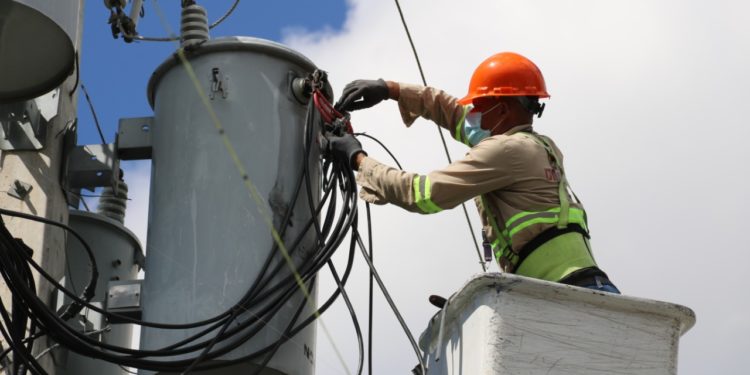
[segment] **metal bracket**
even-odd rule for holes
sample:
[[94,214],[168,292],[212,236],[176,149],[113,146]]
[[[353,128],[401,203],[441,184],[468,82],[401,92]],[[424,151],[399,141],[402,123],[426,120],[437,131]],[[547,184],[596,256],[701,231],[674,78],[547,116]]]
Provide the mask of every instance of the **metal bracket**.
[[38,150],[44,147],[47,126],[35,101],[31,100],[28,101],[0,105],[0,150]]
[[27,183],[25,183],[19,180],[15,180],[11,188],[7,191],[8,195],[12,196],[20,200],[24,200],[30,193],[33,188],[33,186]]
[[141,117],[139,118],[128,118],[120,119],[116,142],[117,155],[120,160],[139,160],[150,159],[152,154],[152,139],[151,137],[154,117]]
[[55,89],[46,94],[32,100],[12,103],[0,103],[0,150],[39,150],[45,147],[47,131],[49,121],[58,114],[60,89]]
[[[106,305],[106,310],[114,314],[123,315],[136,319],[141,319],[142,313],[142,280],[129,280],[127,281],[109,281],[108,286]],[[119,323],[125,323],[125,321],[120,321],[113,316],[109,321],[114,324]]]
[[212,100],[215,98],[217,93],[221,93],[221,97],[225,99],[228,97],[229,91],[228,87],[229,85],[229,77],[221,72],[218,67],[212,68],[209,98]]
[[72,150],[68,157],[67,174],[67,182],[66,187],[68,190],[84,188],[91,190],[96,187],[110,186],[114,188],[119,174],[119,160],[115,156],[115,149],[114,144],[107,144],[103,145],[97,144],[95,145],[88,145],[78,146]]

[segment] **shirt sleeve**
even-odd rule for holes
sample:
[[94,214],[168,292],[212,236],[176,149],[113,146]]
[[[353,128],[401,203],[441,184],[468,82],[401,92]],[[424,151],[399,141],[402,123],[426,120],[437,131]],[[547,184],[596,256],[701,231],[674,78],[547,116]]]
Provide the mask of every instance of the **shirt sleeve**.
[[412,125],[417,118],[422,117],[432,121],[449,131],[452,137],[458,141],[468,145],[463,133],[463,126],[466,115],[471,109],[471,106],[465,106],[460,104],[456,98],[441,90],[430,87],[403,83],[399,83],[399,97],[398,104],[402,119],[407,127]]
[[359,196],[365,201],[376,204],[392,203],[409,211],[425,214],[437,213],[445,209],[450,209],[466,201],[482,194],[509,186],[514,180],[513,170],[518,164],[514,150],[515,141],[506,136],[500,135],[485,139],[469,151],[463,159],[454,162],[442,169],[424,175],[403,171],[380,163],[373,158],[367,157],[361,163],[357,179],[361,187]]

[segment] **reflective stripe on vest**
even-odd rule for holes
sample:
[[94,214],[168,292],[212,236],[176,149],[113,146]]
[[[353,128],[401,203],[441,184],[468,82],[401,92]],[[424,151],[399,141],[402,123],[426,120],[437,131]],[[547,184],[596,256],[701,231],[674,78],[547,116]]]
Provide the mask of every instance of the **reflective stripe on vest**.
[[[541,223],[548,224],[558,223],[560,219],[560,214],[561,208],[557,207],[546,211],[538,212],[523,212],[515,215],[505,223],[505,228],[509,238],[511,238],[520,231],[532,225]],[[573,207],[569,209],[568,218],[568,224],[578,224],[586,231],[588,231],[586,224],[585,212],[581,209]]]
[[[492,249],[495,254],[496,259],[505,258],[515,267],[519,260],[518,255],[510,250],[512,245],[512,239],[516,234],[532,225],[539,224],[554,224],[559,222],[560,218],[560,207],[554,208],[546,211],[536,212],[522,212],[515,215],[505,223],[504,230],[500,230],[494,217],[489,211],[489,207],[484,196],[482,196],[482,203],[487,214],[490,219],[490,223],[496,235],[496,239],[491,244]],[[577,208],[569,208],[568,224],[579,224],[584,230],[588,232],[586,221],[586,215],[584,210]]]
[[443,210],[431,200],[431,185],[429,177],[425,175],[426,176],[416,175],[413,180],[413,185],[414,199],[415,203],[423,213],[432,214]]

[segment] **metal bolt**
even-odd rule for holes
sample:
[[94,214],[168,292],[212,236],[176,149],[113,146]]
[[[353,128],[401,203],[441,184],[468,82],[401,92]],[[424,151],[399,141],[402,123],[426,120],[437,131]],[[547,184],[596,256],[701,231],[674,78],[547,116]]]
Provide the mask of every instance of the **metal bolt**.
[[29,184],[22,182],[19,180],[15,180],[7,193],[12,196],[17,198],[23,200],[28,196],[33,188],[33,186]]

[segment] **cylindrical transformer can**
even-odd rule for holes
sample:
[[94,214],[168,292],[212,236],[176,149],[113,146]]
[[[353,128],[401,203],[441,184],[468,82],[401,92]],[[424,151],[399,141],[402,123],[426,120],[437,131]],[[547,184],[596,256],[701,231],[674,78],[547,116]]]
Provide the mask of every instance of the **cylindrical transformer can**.
[[[136,236],[119,222],[99,214],[80,211],[69,211],[69,226],[82,236],[93,252],[99,274],[95,295],[90,302],[104,308],[109,283],[136,279],[144,257],[140,243]],[[91,333],[93,338],[99,338],[103,343],[124,347],[131,347],[133,324],[111,324],[99,314],[85,308],[82,312],[86,314],[80,324],[83,334]],[[90,258],[80,241],[75,236],[67,236],[65,285],[67,289],[80,294],[89,281],[90,273]],[[76,375],[80,374],[123,375],[128,374],[125,369],[114,364],[98,360],[69,351],[66,362],[60,364],[59,374]],[[65,304],[72,302],[66,297]],[[103,330],[107,325],[111,327],[107,330]]]
[[14,102],[38,97],[60,85],[74,70],[76,51],[75,41],[79,39],[83,0],[0,0],[0,102]]
[[[279,249],[275,249],[269,221],[278,231],[288,210],[293,213],[282,240],[289,246],[298,235],[302,240],[290,254],[298,269],[316,248],[315,230],[303,227],[313,218],[310,202],[317,204],[320,199],[319,147],[316,139],[312,140],[309,154],[305,154],[306,134],[306,106],[295,99],[291,91],[291,80],[308,76],[316,66],[304,56],[280,44],[255,38],[233,37],[212,40],[189,49],[186,62],[176,55],[161,65],[152,76],[148,88],[149,100],[154,110],[152,137],[152,171],[146,268],[143,293],[144,319],[152,322],[187,323],[209,319],[232,308],[251,287],[271,252],[276,252],[273,264],[285,263]],[[301,322],[312,314],[316,296],[315,285],[308,282],[311,300],[305,303],[302,292],[296,291],[249,341],[233,346],[234,339],[217,344],[217,348],[234,347],[231,351],[212,361],[224,361],[241,358],[268,346],[280,339],[302,302],[307,304],[297,322]],[[315,324],[311,324],[280,347],[262,374],[312,374],[314,370]],[[155,349],[168,346],[197,333],[199,329],[175,330],[144,328],[141,337],[141,349]],[[232,367],[196,372],[200,374],[251,374],[265,356]],[[259,316],[255,306],[244,307],[229,329]],[[311,197],[304,185],[294,197],[305,164],[308,169]],[[271,285],[290,275],[288,265],[284,264]],[[216,330],[205,337],[214,337]]]

